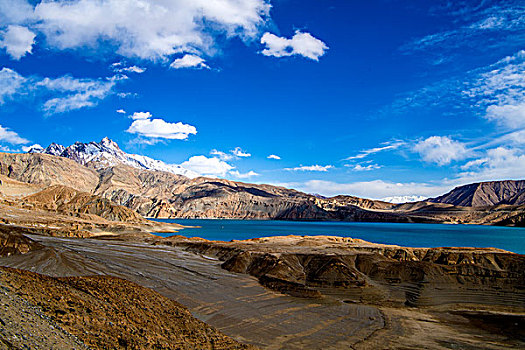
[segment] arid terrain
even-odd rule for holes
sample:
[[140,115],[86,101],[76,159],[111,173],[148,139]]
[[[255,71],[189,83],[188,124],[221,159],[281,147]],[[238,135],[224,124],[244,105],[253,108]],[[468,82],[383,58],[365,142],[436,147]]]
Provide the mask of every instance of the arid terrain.
[[462,223],[519,226],[525,225],[525,181],[501,181],[473,184],[459,187],[442,196],[414,203],[396,204],[350,196],[336,196],[327,198],[277,186],[229,181],[223,179],[200,177],[191,178],[176,173],[180,169],[148,168],[135,160],[128,162],[130,155],[125,153],[111,140],[105,139],[98,143],[92,142],[88,144],[76,143],[66,148],[52,143],[43,153],[17,154],[0,153],[0,174],[5,177],[32,186],[26,193],[34,193],[47,188],[47,196],[60,189],[49,186],[57,185],[102,198],[149,218],[227,218],[244,219],[395,222],[448,223]]
[[[292,236],[223,242],[184,238],[184,226],[150,221],[142,216],[155,210],[156,216],[209,216],[307,219],[413,221],[482,222],[496,224],[522,225],[521,182],[490,183],[452,190],[448,198],[485,204],[490,200],[488,206],[457,206],[446,199],[397,205],[353,197],[320,198],[273,186],[244,184],[204,178],[191,179],[169,173],[122,166],[93,169],[69,159],[45,154],[3,155],[0,160],[0,324],[0,348],[115,349],[222,349],[258,347],[265,349],[394,349],[418,348],[439,349],[492,349],[525,348],[525,256],[497,249],[453,248],[413,248],[376,244],[353,238]],[[155,232],[174,233],[169,238],[156,237]]]
[[[25,254],[15,254],[0,259],[2,265],[58,277],[88,276],[92,275],[113,276],[137,283],[187,307],[194,316],[239,341],[268,349],[328,349],[425,348],[437,349],[458,348],[486,349],[521,348],[525,345],[523,326],[525,321],[524,256],[491,249],[414,249],[372,244],[359,240],[336,238],[282,237],[227,243],[184,238],[180,236],[165,239],[147,235],[130,237],[116,235],[85,239],[26,235],[36,245]],[[16,272],[30,278],[49,280],[34,274]],[[52,317],[53,322],[64,322],[64,315]],[[79,306],[75,306],[74,313],[86,313]],[[108,343],[116,337],[108,334]],[[104,288],[115,288],[109,282]],[[66,316],[69,309],[64,305]]]

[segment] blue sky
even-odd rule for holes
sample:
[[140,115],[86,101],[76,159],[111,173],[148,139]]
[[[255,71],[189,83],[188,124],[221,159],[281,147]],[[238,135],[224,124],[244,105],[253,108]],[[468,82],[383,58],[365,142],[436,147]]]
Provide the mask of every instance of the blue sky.
[[110,137],[126,152],[146,155],[210,175],[250,182],[278,184],[324,195],[347,194],[373,198],[393,196],[434,196],[458,185],[477,181],[524,178],[525,170],[525,7],[521,1],[373,1],[157,0],[44,1],[0,0],[0,146],[3,151],[22,151],[33,144],[88,142]]

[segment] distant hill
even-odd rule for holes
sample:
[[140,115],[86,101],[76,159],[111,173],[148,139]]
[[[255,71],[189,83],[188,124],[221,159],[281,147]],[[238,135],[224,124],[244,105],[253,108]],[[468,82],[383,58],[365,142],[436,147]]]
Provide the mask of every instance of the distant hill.
[[508,180],[504,181],[496,181],[475,183],[458,187],[447,193],[439,197],[427,200],[434,203],[442,203],[451,204],[456,206],[477,207],[491,206],[504,204],[513,205],[525,205],[525,180],[517,180],[519,181]]

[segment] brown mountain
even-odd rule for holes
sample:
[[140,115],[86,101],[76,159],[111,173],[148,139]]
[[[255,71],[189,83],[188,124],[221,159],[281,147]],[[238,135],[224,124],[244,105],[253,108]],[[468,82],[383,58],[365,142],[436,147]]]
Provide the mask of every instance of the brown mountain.
[[503,204],[514,205],[525,205],[525,180],[519,180],[517,181],[509,180],[497,181],[475,183],[458,187],[443,195],[429,200],[430,202],[451,204],[456,206],[477,207],[491,206]]
[[89,214],[96,215],[111,221],[119,221],[131,223],[136,223],[145,222],[144,218],[134,211],[126,207],[116,204],[105,198],[84,192],[81,192],[69,187],[60,185],[52,185],[41,191],[23,198],[25,205],[31,204],[34,208],[46,210],[68,215],[77,214]]
[[[78,212],[89,212],[94,209],[112,215],[107,203],[100,202],[89,209],[80,209],[85,204],[90,203],[89,194],[105,198],[113,203],[133,210],[145,217],[162,218],[225,218],[250,219],[363,221],[396,222],[472,223],[483,224],[525,225],[522,207],[515,205],[523,202],[523,190],[525,181],[511,181],[495,183],[492,187],[485,184],[462,186],[470,190],[450,192],[465,195],[449,196],[458,200],[446,205],[447,195],[433,199],[438,203],[428,202],[409,203],[398,205],[350,196],[339,196],[324,198],[281,187],[261,184],[252,184],[205,177],[190,178],[169,172],[138,168],[121,163],[113,164],[96,164],[92,161],[85,166],[67,158],[44,154],[0,154],[0,173],[13,179],[41,186],[62,185],[86,193],[67,205],[69,209]],[[64,196],[73,198],[77,195],[70,192],[60,194],[53,206],[64,208]],[[470,202],[467,193],[474,193]],[[467,203],[475,203],[470,207],[465,207]],[[477,208],[481,205],[485,206],[483,210]],[[482,202],[487,197],[490,201]]]

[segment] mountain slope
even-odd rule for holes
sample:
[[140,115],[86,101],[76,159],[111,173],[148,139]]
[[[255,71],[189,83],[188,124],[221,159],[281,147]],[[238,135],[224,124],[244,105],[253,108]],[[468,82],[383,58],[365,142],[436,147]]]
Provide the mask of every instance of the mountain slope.
[[[429,201],[404,204],[400,205],[350,196],[320,197],[281,187],[261,184],[251,184],[204,177],[190,178],[175,173],[131,166],[119,161],[115,164],[106,161],[107,152],[90,152],[103,146],[95,143],[83,144],[78,143],[61,151],[62,156],[54,156],[40,153],[20,155],[5,154],[0,156],[0,173],[20,181],[46,185],[59,184],[102,197],[133,210],[146,217],[161,218],[224,218],[247,219],[358,221],[381,222],[414,222],[500,224],[521,226],[525,223],[521,214],[525,206],[512,205],[524,202],[523,181],[511,181],[496,183],[474,184],[458,188],[448,194]],[[104,149],[119,148],[110,140],[103,140]],[[61,148],[51,144],[47,152],[60,152]],[[75,160],[67,159],[62,155],[67,155]]]
[[525,204],[525,180],[514,181],[513,180],[497,181],[477,183],[457,187],[448,193],[433,199],[427,200],[436,203],[443,203],[452,204],[457,206],[478,207],[506,204],[513,205],[521,205]]
[[96,215],[111,221],[118,221],[132,223],[140,223],[146,221],[141,216],[131,209],[113,203],[109,200],[105,198],[76,190],[62,185],[53,185],[39,192],[23,198],[24,202],[32,204],[35,208],[53,211],[63,214],[89,214]]
[[96,187],[99,181],[99,176],[95,171],[79,164],[69,159],[45,154],[20,154],[0,153],[0,174],[4,175],[15,180],[28,183],[47,186],[59,184],[74,188],[80,191],[91,193]]

